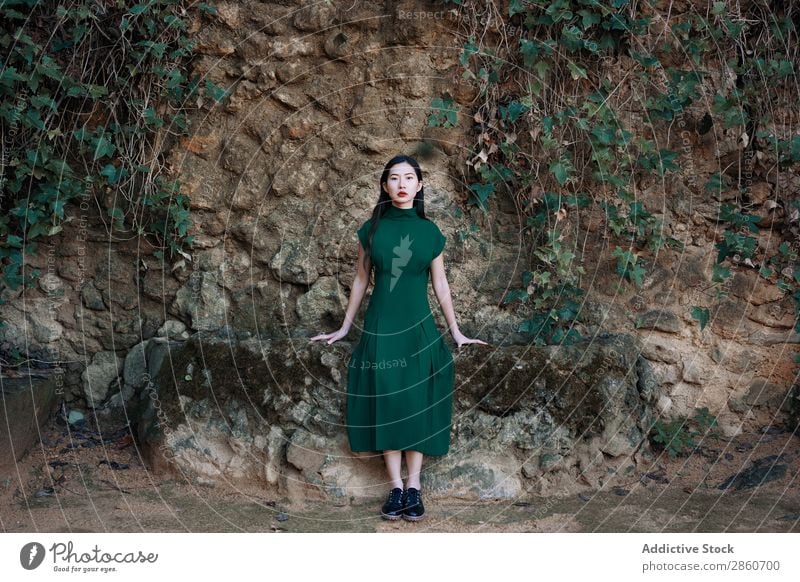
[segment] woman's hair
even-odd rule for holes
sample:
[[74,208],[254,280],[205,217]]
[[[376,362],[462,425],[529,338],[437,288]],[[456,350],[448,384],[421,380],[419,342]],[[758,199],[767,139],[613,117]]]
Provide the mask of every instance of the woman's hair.
[[[412,157],[404,155],[397,155],[389,160],[384,167],[379,183],[379,195],[378,200],[372,212],[371,223],[368,233],[366,246],[364,250],[364,265],[368,275],[368,281],[372,279],[373,270],[373,266],[370,259],[373,236],[383,215],[387,212],[392,204],[391,198],[383,187],[383,183],[388,181],[389,173],[392,167],[398,164],[405,162],[412,166],[416,174],[418,180],[422,183],[422,173],[418,162]],[[422,219],[426,219],[424,209],[424,184],[416,194],[413,202],[413,206],[416,210],[417,215]]]

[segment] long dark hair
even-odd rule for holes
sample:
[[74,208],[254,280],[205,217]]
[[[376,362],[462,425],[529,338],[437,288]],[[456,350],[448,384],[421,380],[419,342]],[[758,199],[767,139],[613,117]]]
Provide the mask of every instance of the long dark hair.
[[[378,200],[372,212],[371,223],[367,238],[367,243],[364,251],[364,266],[368,276],[368,281],[372,280],[373,266],[370,258],[373,236],[383,215],[387,212],[392,204],[391,198],[383,187],[383,183],[388,181],[390,169],[396,165],[405,162],[412,166],[420,183],[422,183],[422,173],[418,162],[412,157],[404,155],[397,155],[389,160],[384,167],[379,183],[379,195]],[[419,218],[426,219],[424,209],[424,184],[416,194],[412,204]]]

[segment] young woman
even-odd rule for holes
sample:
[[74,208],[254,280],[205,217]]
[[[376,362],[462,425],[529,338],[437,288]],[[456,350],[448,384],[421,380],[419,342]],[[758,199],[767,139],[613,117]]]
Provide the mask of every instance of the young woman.
[[[380,196],[371,216],[358,230],[359,246],[357,270],[343,323],[339,331],[315,336],[311,340],[326,340],[331,344],[347,335],[374,272],[374,287],[365,316],[364,330],[348,365],[348,387],[346,411],[348,437],[352,451],[382,451],[392,488],[380,512],[385,519],[418,521],[425,515],[419,486],[423,455],[445,455],[449,449],[454,378],[453,357],[439,332],[430,309],[427,292],[429,277],[457,347],[470,343],[488,344],[480,340],[465,337],[458,328],[445,272],[442,253],[446,239],[435,223],[425,217],[422,174],[416,159],[397,155],[386,164],[380,180]],[[402,450],[405,454],[408,475],[405,489],[401,477]]]

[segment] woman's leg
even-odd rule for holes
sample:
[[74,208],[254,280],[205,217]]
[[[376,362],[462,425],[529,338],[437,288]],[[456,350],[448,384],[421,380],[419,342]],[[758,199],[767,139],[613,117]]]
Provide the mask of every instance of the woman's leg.
[[393,488],[403,488],[403,484],[401,476],[401,472],[402,452],[399,450],[385,450],[383,453],[388,474]]
[[420,489],[420,474],[423,458],[423,453],[416,451],[406,450],[406,464],[408,471],[408,478],[406,488],[411,488]]

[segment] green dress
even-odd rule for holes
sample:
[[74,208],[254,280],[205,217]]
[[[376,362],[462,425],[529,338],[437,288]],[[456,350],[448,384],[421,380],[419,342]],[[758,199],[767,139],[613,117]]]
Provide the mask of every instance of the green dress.
[[[445,343],[431,312],[427,294],[431,261],[442,252],[446,239],[434,222],[419,217],[414,208],[403,209],[392,205],[381,218],[373,238],[371,256],[375,269],[375,283],[365,317],[363,333],[348,362],[348,390],[346,404],[346,419],[349,442],[352,451],[415,450],[427,455],[445,455],[449,450],[454,379],[454,365],[452,353]],[[362,248],[366,248],[371,218],[357,230]]]

